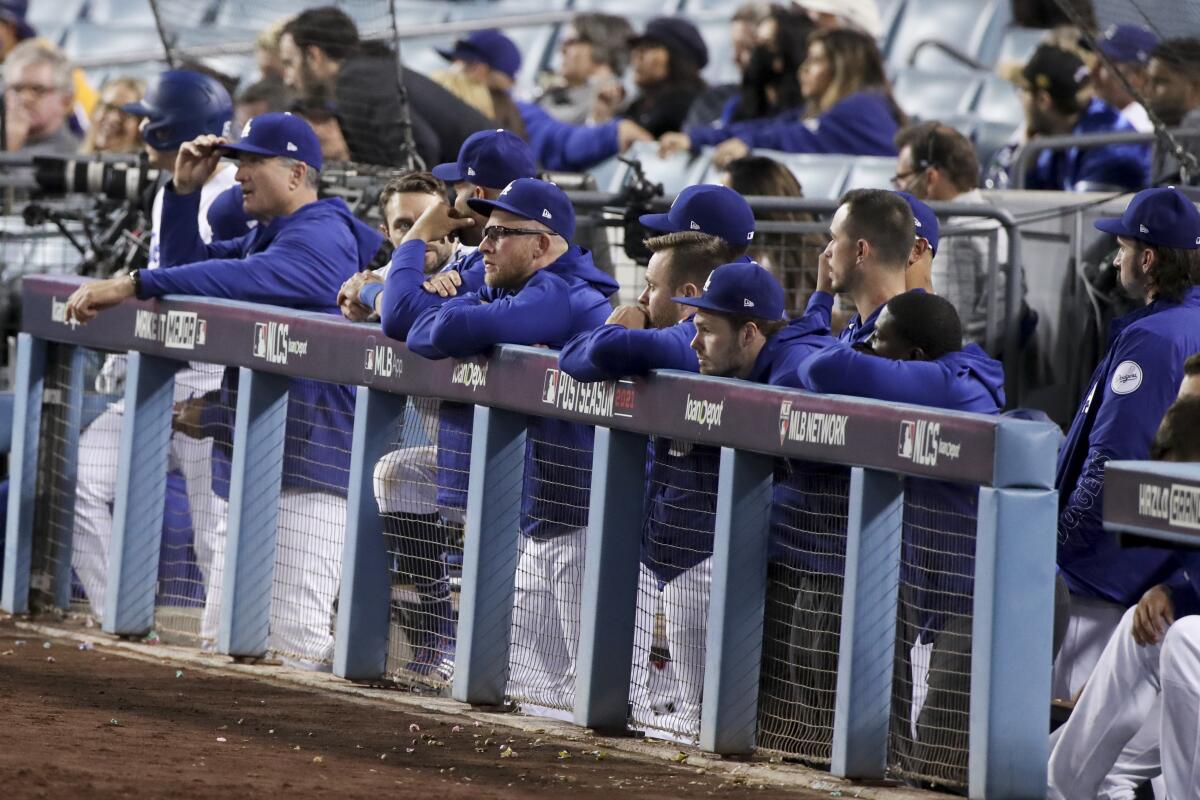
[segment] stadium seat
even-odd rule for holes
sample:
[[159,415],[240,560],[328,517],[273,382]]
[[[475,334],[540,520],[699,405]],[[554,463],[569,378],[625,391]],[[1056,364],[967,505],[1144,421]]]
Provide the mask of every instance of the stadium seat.
[[709,57],[708,64],[703,72],[704,79],[711,85],[734,83],[740,81],[740,73],[733,59],[732,33],[728,13],[723,13],[718,16],[709,16],[703,19],[693,18],[708,48]]
[[56,28],[61,33],[62,28],[77,20],[80,16],[83,9],[85,0],[57,0],[53,2],[42,0],[30,4],[26,18],[27,22],[35,28],[39,35],[45,36],[45,30],[49,28]]
[[1045,30],[1016,27],[1010,27],[1004,33],[999,46],[995,63],[1000,64],[1007,62],[1014,62],[1022,65],[1027,61],[1047,33]]
[[766,150],[755,150],[753,154],[769,157],[782,163],[790,169],[800,182],[805,197],[811,198],[838,199],[842,194],[854,157],[817,154],[800,154]]
[[913,117],[924,120],[939,119],[949,115],[967,112],[972,106],[982,86],[982,77],[975,73],[935,72],[903,67],[898,69],[892,85],[894,98],[906,113]]
[[1012,83],[994,75],[989,75],[984,81],[972,111],[982,121],[1000,123],[1015,126],[1023,120],[1024,113],[1019,94],[1016,88]]
[[[1006,22],[1009,16],[1008,0],[907,0],[900,15],[896,31],[889,44],[888,59],[893,68],[909,64],[914,51],[922,42],[931,40],[946,43],[974,58],[987,58],[998,44],[992,40],[998,38],[998,31],[993,33],[992,28],[1000,18]],[[968,69],[964,65],[932,47],[924,47],[919,53],[915,65],[927,69]]]
[[[154,26],[156,22],[150,1],[132,2],[125,0],[88,0],[84,18],[89,21],[101,24],[145,26]],[[211,22],[217,11],[217,0],[186,0],[182,2],[159,3],[164,24],[187,25],[196,25],[206,22]]]
[[161,53],[162,45],[157,30],[153,27],[122,25],[109,26],[86,22],[76,22],[68,30],[63,40],[63,50],[70,59],[77,61],[82,59],[110,57],[115,53],[148,52],[157,50]]
[[[640,142],[634,144],[626,153],[624,157],[640,161],[644,172],[649,181],[662,184],[666,197],[673,197],[689,185],[702,182],[710,161],[708,154],[704,153],[694,157],[686,153],[678,153],[666,158],[659,156],[657,143],[651,142]],[[613,175],[607,188],[611,191],[618,191],[632,172],[632,168],[622,163]]]
[[897,159],[893,157],[860,156],[854,158],[851,163],[848,175],[840,191],[844,192],[854,189],[891,189],[890,179],[896,174]]

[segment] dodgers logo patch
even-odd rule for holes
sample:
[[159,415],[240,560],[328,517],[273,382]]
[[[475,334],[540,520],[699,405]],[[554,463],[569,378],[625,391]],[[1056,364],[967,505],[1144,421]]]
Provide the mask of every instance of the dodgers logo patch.
[[1131,360],[1127,360],[1120,363],[1113,372],[1110,387],[1115,394],[1122,395],[1130,394],[1139,388],[1143,379],[1143,370],[1137,362]]

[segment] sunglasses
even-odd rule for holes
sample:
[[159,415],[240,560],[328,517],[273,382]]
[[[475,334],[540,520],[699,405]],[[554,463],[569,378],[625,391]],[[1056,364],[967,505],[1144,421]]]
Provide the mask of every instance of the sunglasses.
[[548,235],[548,236],[559,235],[551,231],[543,230],[520,229],[496,225],[493,225],[483,228],[482,233],[483,238],[494,243],[498,242],[502,239],[511,236]]

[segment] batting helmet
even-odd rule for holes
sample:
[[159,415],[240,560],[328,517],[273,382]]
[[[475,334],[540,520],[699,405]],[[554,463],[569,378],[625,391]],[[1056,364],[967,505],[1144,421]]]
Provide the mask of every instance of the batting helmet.
[[184,70],[169,70],[162,73],[140,102],[122,105],[122,110],[148,119],[142,130],[143,138],[150,147],[162,151],[172,150],[202,134],[226,135],[233,116],[233,105],[230,96],[223,86],[214,79],[201,73]]

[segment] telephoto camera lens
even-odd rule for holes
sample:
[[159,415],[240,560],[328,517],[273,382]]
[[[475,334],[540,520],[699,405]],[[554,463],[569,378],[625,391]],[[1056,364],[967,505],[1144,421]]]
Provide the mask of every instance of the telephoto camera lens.
[[107,162],[99,159],[76,159],[65,157],[39,156],[34,158],[34,179],[42,193],[52,195],[78,194],[99,195],[116,200],[126,200],[136,198],[158,179],[158,170],[148,169],[140,164]]

